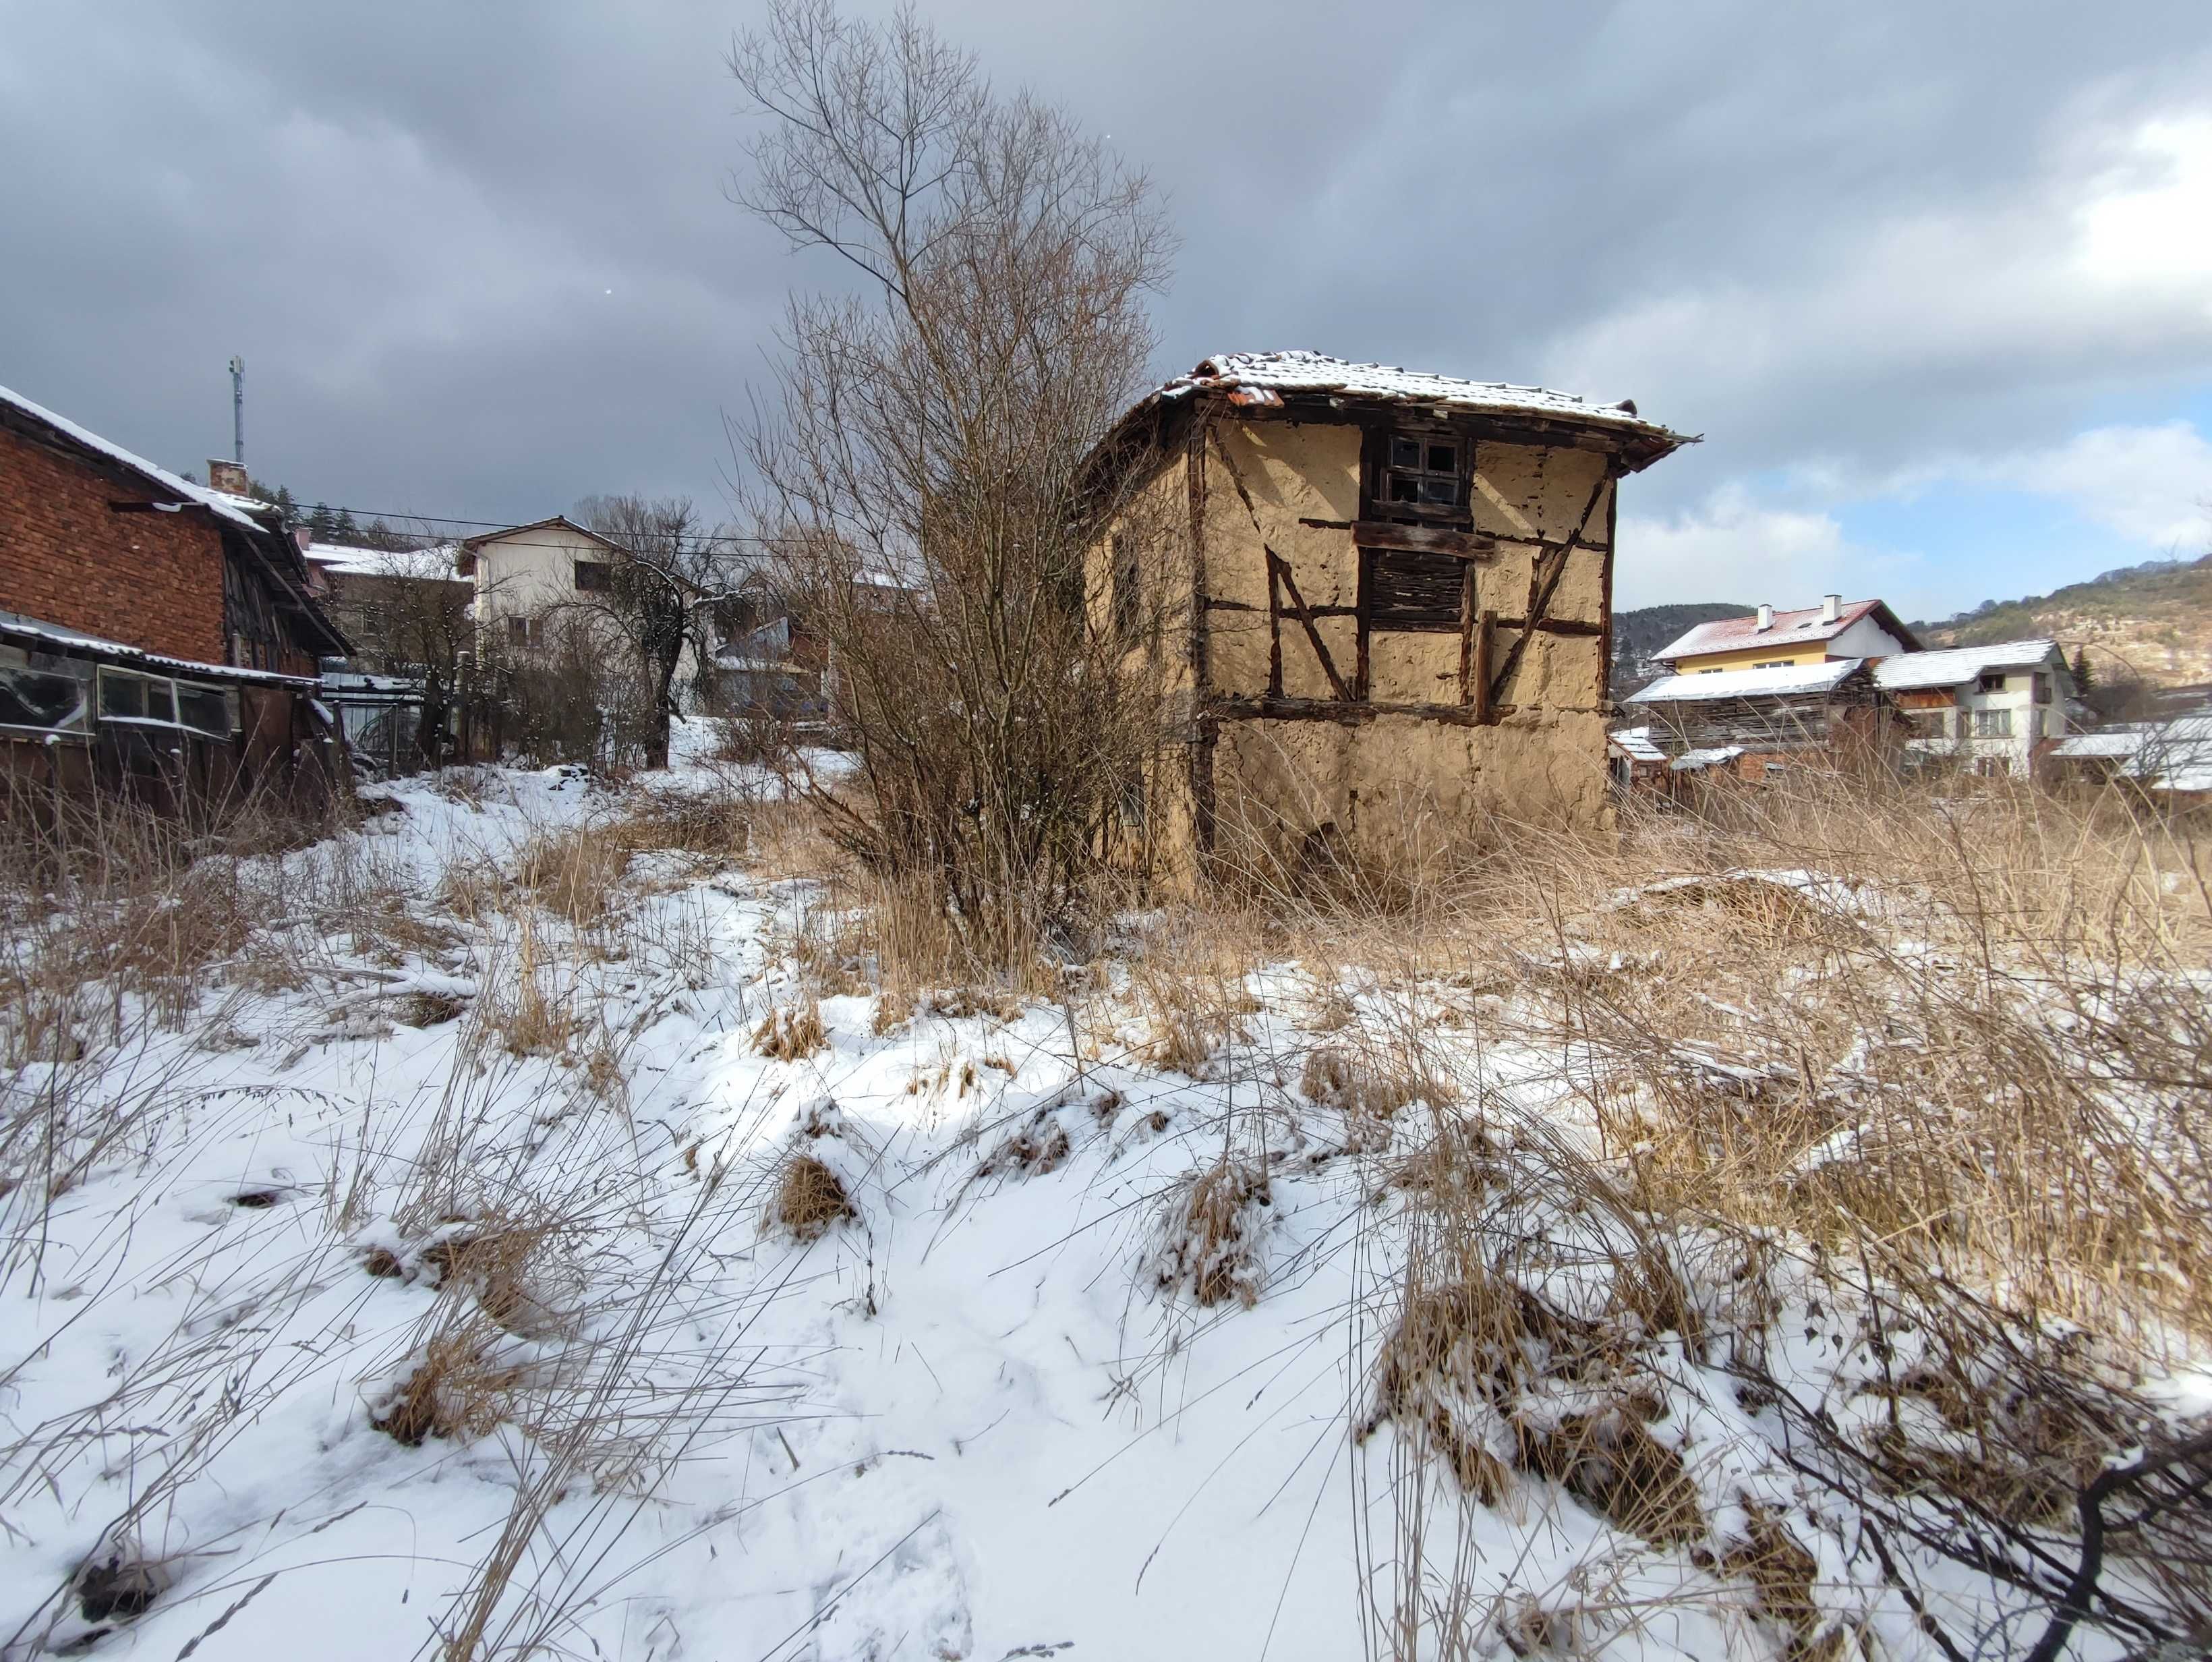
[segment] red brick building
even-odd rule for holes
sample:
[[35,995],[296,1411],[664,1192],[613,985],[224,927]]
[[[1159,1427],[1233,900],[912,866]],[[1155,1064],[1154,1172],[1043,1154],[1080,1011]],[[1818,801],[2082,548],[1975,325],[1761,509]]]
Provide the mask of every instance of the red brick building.
[[346,642],[309,594],[309,576],[296,545],[256,502],[185,480],[0,387],[0,610],[179,660],[313,677],[320,656],[344,654]]
[[348,642],[311,596],[301,553],[270,511],[248,498],[185,480],[0,387],[0,819],[17,807],[98,789],[124,792],[167,813],[217,810],[246,794],[280,794],[307,809],[325,801],[337,761],[331,734],[317,703],[319,659],[346,653]]

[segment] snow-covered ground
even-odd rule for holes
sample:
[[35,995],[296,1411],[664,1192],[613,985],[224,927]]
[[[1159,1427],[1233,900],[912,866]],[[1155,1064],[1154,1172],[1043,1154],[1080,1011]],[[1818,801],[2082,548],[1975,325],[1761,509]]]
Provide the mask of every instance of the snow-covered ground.
[[[1321,984],[1295,965],[1255,971],[1203,1079],[1148,1062],[1157,1016],[1133,978],[997,1013],[950,1000],[887,1027],[864,989],[819,997],[822,1046],[779,1060],[758,1035],[817,1006],[794,944],[822,934],[815,888],[678,854],[639,853],[605,918],[564,920],[526,898],[471,898],[536,838],[608,820],[617,806],[575,776],[491,770],[476,802],[411,782],[358,833],[283,857],[321,910],[259,921],[293,973],[213,969],[180,1028],[123,1018],[74,1060],[16,1069],[11,1115],[38,1101],[118,1127],[106,1143],[66,1143],[82,1173],[33,1226],[19,1188],[0,1311],[0,1639],[13,1654],[405,1657],[465,1630],[477,1651],[638,1658],[1342,1658],[1363,1653],[1363,1613],[1392,1607],[1394,1491],[1407,1450],[1389,1426],[1362,1437],[1405,1239],[1392,1148],[1443,1112],[1416,1101],[1380,1134],[1304,1071],[1346,1022],[1413,1023],[1460,1101],[1580,1146],[1571,1059],[1424,1011],[1404,988]],[[1636,1361],[1709,1525],[1697,1538],[1638,1539],[1553,1482],[1525,1480],[1494,1507],[1435,1490],[1431,1581],[1455,1562],[1484,1645],[1697,1657],[1791,1655],[1805,1639],[1713,1555],[1764,1507],[1797,1511],[1823,1608],[1864,1622],[1869,1655],[1934,1653],[1844,1519],[1824,1532],[1754,1405],[1678,1336],[1654,1334]],[[1527,1274],[1569,1310],[1605,1224],[1540,1187],[1542,1139],[1525,1135],[1499,1158],[1527,1160],[1531,1188],[1499,1203],[1528,1239]],[[1847,1386],[1864,1338],[1803,1286],[1785,1361],[1815,1397]],[[776,1220],[779,1182],[799,1155],[836,1173],[850,1210],[806,1240]],[[1186,1226],[1194,1176],[1235,1177],[1226,1258],[1206,1264]],[[125,1597],[88,1619],[79,1568],[113,1556]],[[1552,1413],[1580,1412],[1572,1381],[1548,1380]],[[517,1055],[533,1012],[557,1049]],[[437,1355],[444,1397],[409,1390]],[[1923,1565],[1938,1591],[1985,1592]]]

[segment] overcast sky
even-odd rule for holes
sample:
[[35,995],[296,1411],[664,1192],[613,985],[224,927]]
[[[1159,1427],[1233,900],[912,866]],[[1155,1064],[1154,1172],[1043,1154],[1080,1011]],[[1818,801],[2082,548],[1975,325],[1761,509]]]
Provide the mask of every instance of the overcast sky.
[[[942,0],[925,10],[993,74],[1065,103],[1159,180],[1184,240],[1175,284],[1159,307],[1163,374],[1218,350],[1295,347],[1619,399],[1705,440],[1626,486],[1616,590],[1621,603],[1882,594],[1911,617],[2036,590],[2212,539],[2212,9],[2204,1],[1778,6],[1768,0],[1328,5],[1290,0]],[[786,289],[822,278],[725,198],[744,127],[722,56],[757,10],[742,0],[382,0],[374,6],[279,0],[0,1],[0,381],[172,467],[229,453],[229,356],[246,359],[248,464],[308,500],[487,520],[538,518],[596,491],[684,492],[724,513],[725,413],[744,411]]]

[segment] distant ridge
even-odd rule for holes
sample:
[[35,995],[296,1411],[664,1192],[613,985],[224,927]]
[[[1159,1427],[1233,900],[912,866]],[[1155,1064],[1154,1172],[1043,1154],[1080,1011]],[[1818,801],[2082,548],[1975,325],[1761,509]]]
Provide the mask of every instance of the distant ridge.
[[2115,569],[2045,595],[1988,602],[1951,618],[1912,625],[1928,647],[1984,644],[2044,635],[2057,640],[2070,655],[2086,647],[2093,672],[2113,670],[2123,662],[2144,681],[2163,686],[2212,680],[2212,555],[2190,559],[2163,559]]

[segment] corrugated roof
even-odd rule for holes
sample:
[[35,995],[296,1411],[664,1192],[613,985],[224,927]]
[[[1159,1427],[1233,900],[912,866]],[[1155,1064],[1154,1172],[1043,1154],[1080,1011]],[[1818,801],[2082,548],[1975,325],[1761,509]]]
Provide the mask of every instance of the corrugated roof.
[[2178,792],[2212,791],[2212,715],[2201,714],[2180,716],[2154,727],[2143,735],[2143,742],[2126,767],[2127,771],[2151,788]]
[[1662,762],[1667,759],[1665,753],[1650,740],[1648,727],[1618,730],[1608,734],[1609,741],[1636,761]]
[[[328,573],[348,575],[393,576],[428,581],[441,579],[464,581],[452,569],[453,551],[450,546],[398,551],[365,548],[354,545],[313,543],[304,551],[305,559]],[[442,563],[443,569],[434,569]]]
[[1704,702],[1730,698],[1788,695],[1831,691],[1863,665],[1860,659],[1842,659],[1803,665],[1673,675],[1661,679],[1622,702],[1632,704]]
[[78,443],[141,475],[161,490],[206,508],[222,517],[254,531],[266,531],[269,527],[248,508],[264,505],[193,483],[125,448],[4,387],[0,387],[0,399]]
[[1989,645],[1910,653],[1885,659],[1874,667],[1875,684],[1888,691],[1957,685],[1989,671],[2004,668],[2031,668],[2042,665],[2059,648],[2049,639],[2034,639]]
[[1744,754],[1742,746],[1728,746],[1691,749],[1669,763],[1669,770],[1679,772],[1693,771],[1723,764]]
[[1842,605],[1837,619],[1823,622],[1820,606],[1775,612],[1771,627],[1759,630],[1756,613],[1711,621],[1695,625],[1652,658],[1666,662],[1684,656],[1741,648],[1757,645],[1792,646],[1832,639],[1879,609],[1881,624],[1910,648],[1917,643],[1880,599],[1869,599]]
[[313,678],[295,677],[278,673],[174,658],[40,621],[12,612],[0,611],[0,636],[56,651],[76,652],[171,674],[309,689],[319,685]]
[[2055,758],[2063,759],[2130,758],[2141,749],[2147,735],[2142,729],[2128,728],[2074,734],[2059,742],[2050,753]]

